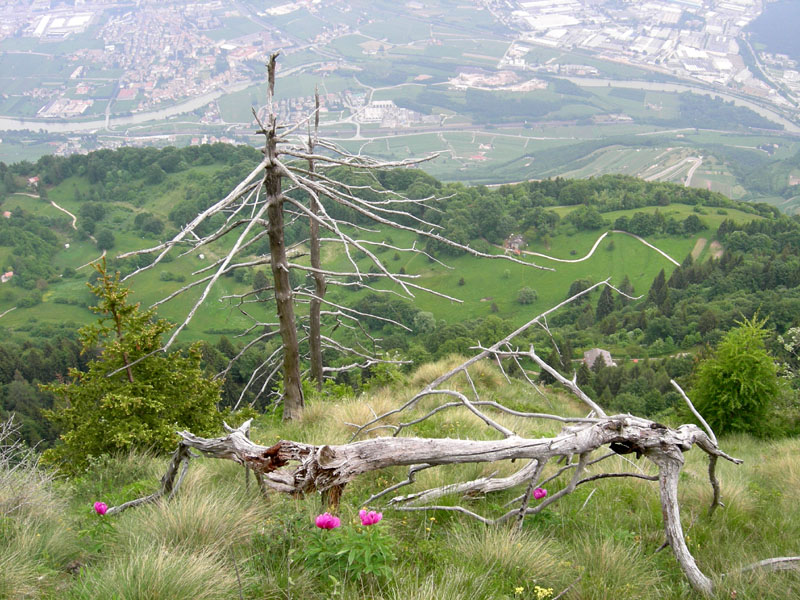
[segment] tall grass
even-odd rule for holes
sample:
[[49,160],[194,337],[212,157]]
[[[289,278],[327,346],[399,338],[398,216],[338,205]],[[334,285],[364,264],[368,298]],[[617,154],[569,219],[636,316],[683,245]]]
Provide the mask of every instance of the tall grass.
[[52,591],[57,581],[57,575],[77,554],[76,536],[65,522],[67,502],[54,489],[52,475],[39,468],[36,454],[19,442],[18,429],[12,419],[0,424],[0,598],[35,598],[45,591]]
[[252,533],[267,516],[267,510],[263,503],[246,496],[241,488],[241,479],[231,478],[230,485],[213,487],[190,482],[180,495],[171,502],[163,502],[139,511],[129,511],[121,516],[118,527],[119,532],[117,543],[126,550],[134,551],[143,546],[156,545],[168,548],[200,550],[223,555],[228,547],[238,546],[247,541]]
[[[569,588],[562,599],[647,599],[682,600],[695,597],[669,549],[657,552],[665,539],[657,484],[632,479],[592,481],[538,514],[526,518],[522,532],[515,535],[509,527],[487,527],[462,515],[441,511],[400,512],[385,508],[382,522],[397,558],[390,578],[380,579],[348,572],[343,578],[331,578],[318,564],[301,562],[302,550],[315,533],[314,518],[322,509],[319,497],[261,496],[252,478],[246,489],[243,468],[229,461],[194,459],[179,494],[172,500],[136,508],[109,519],[114,535],[79,538],[74,530],[88,527],[99,518],[89,511],[94,500],[116,503],[154,491],[167,460],[142,453],[98,459],[81,478],[59,484],[37,468],[33,454],[25,461],[6,459],[0,471],[8,484],[0,488],[0,598],[137,599],[227,598],[264,599],[484,599],[529,600],[536,598],[536,587],[553,590],[553,596]],[[800,554],[799,440],[765,442],[742,435],[721,439],[724,450],[746,461],[740,466],[720,462],[718,470],[725,507],[707,516],[711,495],[705,455],[697,449],[686,453],[679,489],[683,525],[689,547],[702,570],[717,581],[716,599],[744,598],[777,599],[800,597],[798,573],[736,573],[739,568],[764,558]],[[415,372],[407,383],[339,399],[313,397],[301,422],[284,424],[275,417],[263,416],[254,423],[253,438],[264,444],[280,439],[346,443],[356,425],[405,402],[428,382],[457,364],[450,358]],[[556,394],[545,398],[505,379],[492,365],[474,370],[484,398],[497,398],[520,408],[580,415],[575,403]],[[494,439],[498,436],[461,407],[438,413],[406,434]],[[506,476],[523,466],[507,461],[491,465],[471,464],[422,471],[415,484],[396,491],[397,495],[489,475]],[[348,485],[338,510],[345,528],[351,528],[366,497],[405,478],[407,469],[393,468],[356,479]],[[462,505],[486,516],[502,515],[521,488],[482,497],[447,496],[437,502]],[[491,414],[523,436],[552,435],[559,426]],[[651,463],[616,457],[589,468],[592,475],[603,470],[656,472]],[[433,408],[431,398],[394,421],[410,420]],[[79,574],[66,573],[67,563],[78,558]],[[546,484],[552,494],[566,483],[558,479]],[[554,463],[545,470],[545,478],[559,467]]]
[[72,600],[218,600],[238,597],[237,579],[232,565],[224,562],[212,552],[201,552],[182,551],[162,546],[143,546],[109,561],[98,568],[88,571],[72,589],[68,597]]

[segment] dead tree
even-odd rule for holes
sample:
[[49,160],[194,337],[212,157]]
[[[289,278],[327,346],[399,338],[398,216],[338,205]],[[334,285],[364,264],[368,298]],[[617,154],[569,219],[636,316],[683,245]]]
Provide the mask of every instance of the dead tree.
[[[429,207],[437,198],[410,199],[378,187],[374,170],[414,166],[436,156],[388,162],[345,151],[332,142],[318,138],[319,104],[307,118],[287,128],[279,126],[273,103],[277,52],[268,61],[268,98],[266,119],[255,115],[265,139],[263,161],[224,198],[202,212],[169,241],[150,248],[122,254],[119,259],[140,254],[156,254],[150,265],[133,271],[126,279],[158,264],[171,250],[187,247],[182,253],[198,252],[211,243],[232,239],[223,257],[193,275],[201,276],[156,304],[161,304],[196,286],[203,286],[203,293],[163,347],[165,351],[188,324],[219,278],[232,270],[270,264],[272,275],[272,290],[278,323],[265,323],[249,312],[249,304],[262,301],[255,291],[229,297],[254,324],[242,335],[249,335],[268,326],[270,330],[250,341],[234,361],[257,343],[280,333],[281,347],[259,365],[239,398],[260,380],[259,395],[282,367],[284,419],[299,418],[303,407],[301,343],[309,342],[312,377],[319,383],[323,378],[354,367],[364,368],[385,360],[370,347],[346,347],[340,340],[322,334],[322,320],[326,317],[331,328],[350,328],[370,336],[360,322],[367,315],[325,299],[327,285],[355,286],[413,298],[415,290],[431,293],[456,302],[460,300],[414,283],[417,276],[391,272],[374,251],[378,248],[429,255],[415,245],[404,247],[357,238],[363,226],[334,217],[328,207],[336,204],[382,228],[398,229],[452,246],[476,256],[511,261],[537,268],[544,268],[511,256],[486,254],[441,236],[441,227],[415,215],[408,207]],[[309,240],[310,266],[294,260],[305,253],[305,241],[287,248],[285,238],[287,220],[307,219],[310,224]],[[321,265],[321,243],[341,246],[352,268],[349,272],[328,270]],[[375,184],[360,185],[345,183],[329,174],[330,168],[345,167],[368,175]],[[357,357],[352,364],[336,368],[322,365],[322,352],[325,347]],[[289,274],[292,269],[312,275],[314,289],[292,289]],[[198,235],[199,227],[219,214],[225,216],[225,222],[209,235]],[[308,333],[297,328],[297,304],[309,304]],[[375,267],[375,273],[363,273],[354,256],[355,251],[363,252]],[[264,235],[269,239],[270,256],[254,256],[253,247]],[[307,125],[308,138],[293,142],[294,134]],[[369,286],[368,279],[376,277],[385,283],[379,287]],[[404,326],[390,319],[381,319],[396,325]],[[398,290],[386,289],[392,283]]]
[[[322,331],[321,310],[322,302],[326,292],[326,284],[325,277],[321,270],[321,249],[318,218],[320,214],[320,206],[316,198],[311,197],[310,208],[312,216],[309,220],[309,236],[310,260],[315,289],[309,305],[309,352],[311,377],[315,382],[319,391],[322,387],[324,377],[322,353]],[[320,105],[318,88],[315,92],[314,128],[312,135],[310,126],[308,136],[308,153],[313,156],[319,132],[319,113]],[[315,170],[313,157],[307,160],[309,173],[313,174]]]
[[[523,463],[512,476],[502,477],[489,476],[389,498],[385,506],[402,511],[437,510],[458,512],[487,524],[507,524],[518,529],[526,516],[537,514],[586,483],[617,478],[634,478],[658,482],[666,542],[693,588],[706,596],[713,592],[712,580],[700,570],[686,543],[682,529],[678,499],[679,474],[684,463],[683,455],[696,446],[709,456],[709,480],[714,492],[711,509],[721,505],[715,468],[718,457],[740,465],[741,461],[722,452],[712,431],[698,414],[703,428],[690,424],[673,428],[629,414],[607,415],[602,407],[581,391],[574,379],[570,381],[546,363],[532,348],[518,349],[514,340],[533,327],[547,327],[547,316],[556,309],[609,282],[600,282],[535,318],[488,348],[479,348],[476,355],[436,379],[402,405],[357,427],[350,443],[338,445],[315,445],[283,439],[270,447],[254,444],[249,438],[250,420],[221,438],[202,439],[187,431],[179,432],[182,439],[163,478],[160,492],[109,510],[111,515],[128,507],[174,494],[177,490],[176,476],[187,468],[192,449],[207,457],[229,459],[254,470],[263,488],[290,494],[320,493],[335,506],[348,483],[360,475],[395,466],[409,466],[407,478],[373,494],[358,505],[373,504],[404,487],[412,485],[418,472],[445,465],[519,460]],[[587,406],[588,417],[515,411],[495,401],[482,400],[469,372],[481,360],[495,361],[503,370],[503,364],[531,361],[549,373]],[[471,411],[501,438],[479,441],[461,439],[401,437],[401,433],[440,412],[461,407]],[[468,502],[473,496],[524,487],[522,493],[506,505],[507,511],[493,517],[482,515],[466,505],[436,505],[436,499],[456,493]],[[553,437],[523,438],[497,421],[495,416],[504,414],[522,418],[550,420],[564,424],[562,430]],[[615,470],[596,472],[596,465],[607,465],[610,458],[623,454],[643,456],[657,468],[657,476],[641,471]],[[389,424],[389,417],[400,418],[425,398],[442,398],[440,402],[420,416]],[[760,562],[747,568],[781,569],[796,565],[800,557],[787,557]],[[561,488],[531,505],[532,489],[562,480]],[[450,384],[457,374],[466,378],[472,391],[466,394]],[[382,430],[393,435],[354,441],[356,437]],[[543,479],[544,467],[555,464],[555,473]],[[523,378],[533,386],[524,369],[519,368]],[[678,388],[693,411],[689,398]]]

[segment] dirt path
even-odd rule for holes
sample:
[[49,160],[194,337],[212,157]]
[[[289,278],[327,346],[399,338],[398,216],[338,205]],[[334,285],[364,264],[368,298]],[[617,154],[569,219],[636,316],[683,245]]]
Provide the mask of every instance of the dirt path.
[[690,187],[693,176],[697,169],[699,168],[703,161],[703,157],[701,156],[696,158],[694,163],[687,173],[684,185],[686,187]]
[[[60,211],[65,213],[71,217],[72,221],[72,225],[71,225],[74,230],[77,230],[76,224],[77,220],[76,216],[64,208],[55,203],[54,201],[50,200],[49,203],[55,208]],[[41,195],[24,192],[15,192],[14,195],[20,195],[32,198],[39,199],[41,198]]]
[[51,200],[50,204],[57,209],[65,213],[71,217],[72,221],[71,225],[73,229],[77,231],[76,223],[78,218],[73,214],[64,208],[60,206]]
[[82,269],[100,260],[106,256],[107,251],[103,250],[102,254],[97,258],[90,261],[80,266],[75,269],[77,271]]
[[699,238],[696,243],[691,253],[692,259],[695,260],[698,258],[704,249],[707,243],[707,238]]
[[[588,259],[592,256],[603,239],[610,233],[617,233],[627,235],[637,240],[646,246],[652,249],[677,266],[680,266],[680,263],[663,251],[645,240],[639,236],[622,230],[612,230],[601,234],[590,250],[584,257],[577,259],[564,259],[553,257],[548,255],[530,251],[521,251],[521,254],[535,256],[558,262],[567,263],[577,263],[582,262]],[[501,248],[501,246],[495,246]]]

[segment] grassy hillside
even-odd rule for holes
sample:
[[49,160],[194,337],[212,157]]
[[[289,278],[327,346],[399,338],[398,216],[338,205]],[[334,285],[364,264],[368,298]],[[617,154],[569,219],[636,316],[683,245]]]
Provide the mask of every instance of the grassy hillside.
[[[33,197],[28,193],[12,194],[3,200],[2,207],[13,215],[22,211],[63,223],[55,232],[59,238],[59,250],[51,259],[58,275],[38,285],[43,289],[42,302],[31,307],[15,309],[4,317],[3,326],[19,330],[37,322],[74,321],[78,326],[90,322],[94,317],[87,307],[94,303],[85,283],[93,273],[90,263],[99,259],[102,254],[95,241],[80,231],[86,220],[81,215],[81,207],[92,200],[92,192],[97,193],[97,187],[90,184],[86,176],[72,176],[47,190],[47,200]],[[136,230],[133,223],[138,214],[148,213],[158,218],[170,228],[169,213],[187,194],[188,184],[201,176],[215,177],[227,167],[221,164],[191,168],[183,172],[167,175],[159,185],[142,183],[129,200],[102,202],[106,214],[95,224],[95,233],[103,228],[112,231],[115,243],[108,253],[109,260],[118,254],[157,245],[164,236]],[[191,273],[208,265],[220,253],[221,247],[211,245],[201,258],[195,255],[170,261],[157,269],[140,274],[132,284],[133,296],[147,306],[156,302],[192,280]],[[253,286],[227,277],[210,297],[185,335],[186,340],[215,338],[220,331],[239,332],[249,323],[236,309],[219,300],[225,295],[245,292]],[[199,291],[181,297],[160,309],[159,314],[173,321],[181,321],[199,295]],[[0,306],[0,312],[13,308],[29,293],[25,290],[6,283]],[[70,226],[71,220],[65,213],[52,205],[50,201],[76,216],[77,231]],[[0,258],[7,256],[5,247],[0,247]]]
[[[405,478],[405,469],[392,469],[358,479],[347,488],[339,511],[344,527],[331,531],[317,531],[312,520],[320,511],[319,497],[260,496],[253,481],[247,486],[241,469],[228,461],[194,460],[180,493],[173,501],[132,509],[114,517],[96,517],[90,507],[98,500],[112,505],[144,495],[156,489],[167,460],[139,454],[97,460],[83,476],[67,481],[53,480],[34,467],[9,473],[9,464],[0,464],[0,478],[12,484],[0,488],[0,596],[6,598],[135,599],[257,598],[514,599],[548,599],[572,586],[562,599],[685,599],[694,597],[669,550],[657,552],[664,539],[657,484],[639,480],[603,480],[589,483],[536,516],[526,518],[523,534],[515,537],[507,527],[489,528],[463,515],[432,510],[408,513],[383,509],[383,521],[376,526],[396,556],[386,577],[360,576],[354,567],[332,574],[303,553],[316,539],[356,534],[357,512],[370,494]],[[711,497],[705,456],[698,450],[688,452],[679,488],[684,526],[689,546],[705,573],[716,575],[717,598],[783,599],[800,595],[800,580],[794,572],[767,574],[754,572],[721,578],[721,574],[766,557],[796,555],[800,512],[795,497],[799,473],[797,440],[765,442],[739,436],[721,439],[721,448],[745,461],[743,465],[719,464],[724,506],[709,518],[705,512]],[[452,360],[422,367],[406,381],[356,397],[312,398],[302,421],[285,425],[269,416],[259,418],[253,428],[254,441],[268,445],[279,439],[334,443],[348,441],[352,423],[363,423],[374,414],[395,407],[456,362]],[[504,379],[491,365],[476,370],[476,383],[483,394],[520,409],[576,415],[584,413],[571,399],[549,391],[545,397]],[[465,408],[440,413],[412,431],[411,435],[481,439],[494,436]],[[491,474],[511,475],[520,465],[501,463],[423,471],[414,490]],[[441,504],[458,504],[490,516],[504,513],[503,505],[523,491],[515,489],[481,498],[445,497]],[[556,433],[559,427],[496,414],[492,417],[526,437]],[[648,461],[617,458],[607,469],[655,472]],[[564,484],[555,480],[546,486],[552,495]],[[558,468],[551,465],[545,478]]]
[[[521,259],[548,269],[541,270],[508,261],[463,256],[443,259],[447,266],[432,263],[424,257],[402,254],[396,262],[390,253],[381,255],[394,271],[404,268],[407,273],[421,276],[417,283],[464,301],[459,304],[422,292],[417,293],[413,301],[415,306],[449,322],[465,321],[494,314],[519,325],[563,300],[573,281],[586,278],[594,282],[610,278],[612,284],[619,285],[627,274],[637,294],[645,294],[661,268],[669,275],[676,266],[670,260],[625,233],[611,233],[604,238],[592,255],[580,262],[566,262],[530,255],[521,255]],[[693,258],[703,261],[710,256],[710,245],[721,222],[727,218],[739,223],[761,218],[735,209],[719,210],[707,207],[700,216],[709,229],[693,235],[657,234],[647,240],[679,263],[697,247],[702,251]],[[571,232],[533,241],[526,250],[564,260],[573,261],[587,257],[598,238],[610,228],[596,230]],[[675,204],[667,207],[649,207],[603,213],[603,217],[611,223],[621,216],[631,217],[635,212],[654,213],[657,209],[666,217],[671,216],[680,220],[695,212],[693,207]],[[518,290],[524,287],[532,287],[539,296],[533,304],[522,306],[516,301]],[[333,290],[332,295],[348,303],[367,292],[341,292]],[[412,244],[413,235],[392,231],[391,238],[398,244]],[[575,210],[575,206],[551,208],[563,217]],[[342,254],[331,264],[346,270],[347,264]],[[363,236],[376,241],[385,238],[386,232]],[[358,264],[366,269],[370,264],[365,260]],[[495,314],[490,306],[494,303],[499,310]]]
[[[18,306],[3,318],[3,326],[20,331],[37,322],[72,321],[80,325],[94,319],[88,308],[92,299],[84,284],[93,271],[88,264],[101,256],[95,241],[81,231],[87,220],[81,213],[87,203],[102,201],[106,214],[93,225],[95,233],[105,228],[114,234],[114,245],[108,252],[109,257],[156,245],[176,232],[176,221],[170,221],[171,212],[191,198],[198,182],[228,176],[228,165],[216,163],[167,174],[161,183],[141,182],[121,200],[107,195],[109,190],[90,183],[86,175],[74,175],[47,189],[47,201],[31,196],[29,192],[9,195],[1,206],[13,214],[21,210],[62,224],[55,230],[60,242],[51,262],[59,274],[36,285],[42,290],[41,302],[25,308],[18,305],[30,292],[6,283],[0,295],[0,313]],[[396,261],[392,252],[380,255],[390,268],[421,276],[418,283],[463,300],[459,305],[421,292],[413,301],[420,310],[433,312],[436,318],[456,322],[488,315],[493,303],[499,316],[519,324],[563,299],[572,282],[583,277],[595,281],[609,277],[617,285],[627,274],[638,294],[645,292],[662,267],[669,275],[675,264],[625,234],[611,234],[603,240],[592,256],[582,262],[563,262],[535,256],[521,257],[553,271],[537,270],[509,262],[468,257],[442,258],[448,267],[432,263],[420,255],[402,254]],[[709,229],[691,236],[658,234],[648,240],[679,263],[696,247],[703,251],[694,258],[704,259],[717,228],[725,217],[743,223],[759,217],[734,209],[697,208],[679,204],[663,207],[651,207],[603,213],[609,224],[622,216],[659,211],[662,215],[680,220],[697,213]],[[219,334],[239,333],[251,323],[226,297],[251,290],[252,271],[246,278],[226,277],[212,292],[182,338],[216,340]],[[194,280],[192,274],[223,254],[224,247],[214,243],[201,252],[174,259],[136,276],[130,283],[135,298],[148,306]],[[533,240],[528,250],[567,261],[584,258],[605,229],[590,231],[569,231]],[[200,294],[200,287],[159,307],[159,315],[180,323]],[[410,246],[414,241],[412,234],[378,229],[375,233],[358,233],[365,238],[380,241],[390,238],[398,245]],[[150,215],[165,224],[165,230],[157,235],[135,228],[135,220],[142,215]],[[519,288],[530,287],[538,291],[538,301],[524,308],[515,302]],[[326,258],[330,267],[352,270],[342,251],[330,250]],[[331,299],[351,303],[365,294],[331,290]],[[552,207],[563,219],[577,207]],[[49,201],[76,216],[76,230],[71,228],[71,219]],[[259,306],[255,313],[268,320],[269,310]],[[8,248],[0,246],[0,258],[7,256]]]

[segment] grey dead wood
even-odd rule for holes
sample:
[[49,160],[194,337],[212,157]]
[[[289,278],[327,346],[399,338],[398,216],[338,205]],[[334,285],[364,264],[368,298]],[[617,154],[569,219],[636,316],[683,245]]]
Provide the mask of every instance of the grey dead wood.
[[[334,377],[338,372],[388,361],[376,342],[359,321],[361,317],[377,318],[328,301],[325,294],[329,286],[346,286],[413,299],[417,292],[430,293],[457,303],[461,300],[414,283],[417,276],[391,272],[376,252],[386,248],[422,255],[442,264],[413,242],[408,248],[359,238],[365,226],[334,217],[328,209],[336,204],[383,228],[387,227],[413,233],[415,239],[430,239],[485,259],[506,260],[540,269],[545,268],[509,255],[490,255],[450,240],[440,232],[442,227],[415,214],[429,208],[438,198],[411,199],[380,187],[375,171],[416,166],[437,156],[433,155],[397,161],[383,161],[358,153],[350,153],[319,136],[320,105],[317,93],[314,111],[289,127],[279,124],[274,101],[278,53],[273,53],[267,62],[267,102],[263,111],[253,111],[259,134],[264,136],[263,159],[226,197],[201,212],[170,240],[152,247],[120,255],[119,259],[148,253],[154,255],[154,261],[128,275],[125,279],[157,265],[172,251],[182,256],[207,250],[210,244],[227,244],[227,250],[214,250],[221,256],[192,275],[202,275],[155,304],[161,304],[197,287],[203,291],[163,347],[155,352],[166,351],[184,330],[223,276],[233,271],[268,264],[272,275],[271,299],[252,293],[224,296],[254,323],[242,336],[266,325],[248,305],[268,301],[274,303],[281,343],[278,351],[259,364],[238,399],[237,407],[249,391],[255,395],[254,402],[275,385],[275,377],[282,372],[282,400],[284,419],[299,419],[303,409],[301,344],[307,339],[311,378],[319,389],[325,377]],[[356,344],[345,346],[322,333],[324,327],[334,330],[340,326],[365,335],[369,349],[356,352]],[[322,267],[322,242],[342,247],[350,269],[333,270]],[[308,221],[309,238],[292,247],[286,247],[285,227],[298,220]],[[356,361],[335,369],[323,364],[323,351],[331,347],[341,354],[356,354]],[[344,167],[362,176],[361,183],[347,183],[333,176],[330,169]],[[314,286],[292,288],[290,276],[292,269],[309,275]],[[268,238],[269,256],[252,258],[256,242]],[[377,272],[365,272],[356,259],[356,251],[365,254]],[[290,258],[304,255],[306,244],[310,264],[290,263]],[[224,221],[208,234],[203,229],[220,217]],[[297,303],[308,303],[308,315],[296,310]],[[380,286],[370,287],[372,277],[383,280]],[[238,361],[246,352],[240,352],[230,362]],[[258,346],[251,341],[246,348],[254,349]],[[298,135],[306,126],[307,136]]]
[[[438,377],[405,403],[356,427],[350,443],[314,445],[285,439],[267,447],[249,440],[250,420],[219,438],[201,438],[187,431],[179,432],[181,440],[157,493],[110,510],[112,514],[129,507],[173,496],[180,484],[179,472],[185,473],[192,450],[202,456],[231,460],[254,471],[264,489],[293,495],[319,493],[328,504],[336,506],[348,483],[357,477],[390,467],[409,466],[408,478],[369,497],[369,503],[414,482],[417,472],[446,465],[521,460],[523,466],[507,477],[489,476],[391,498],[387,505],[399,511],[439,510],[457,512],[486,524],[510,523],[519,530],[526,516],[535,515],[573,492],[581,484],[625,477],[658,482],[666,540],[693,589],[707,596],[713,591],[712,580],[701,571],[685,542],[678,503],[678,484],[684,453],[696,446],[710,457],[712,466],[720,458],[739,464],[740,460],[729,456],[719,448],[714,432],[689,423],[672,429],[651,420],[627,414],[609,415],[572,380],[565,377],[540,358],[533,348],[520,350],[513,347],[515,337],[544,322],[552,311],[609,282],[604,280],[538,316],[490,347],[476,347],[478,354]],[[468,370],[483,358],[503,368],[503,360],[517,365],[526,360],[548,372],[586,406],[590,416],[581,418],[508,409],[498,402],[482,400]],[[413,425],[458,406],[471,412],[502,439],[481,440],[405,437],[398,435]],[[467,498],[521,486],[526,486],[523,495],[511,501],[508,511],[494,518],[481,515],[467,507],[431,504],[445,495],[458,494]],[[526,439],[504,426],[485,411],[525,418],[554,420],[563,424],[557,436]],[[624,455],[618,458],[635,466],[638,472],[620,471],[588,472],[622,452],[644,457],[657,468],[657,477],[646,473]],[[425,397],[442,400],[423,415],[397,424],[388,423],[389,418],[412,409]],[[533,489],[570,473],[568,482],[557,491],[534,503],[531,499]],[[458,374],[466,377],[469,393],[447,387]],[[551,459],[561,464],[554,474],[539,482],[544,467]],[[383,430],[391,432],[392,436],[358,440],[354,437]],[[709,477],[718,503],[719,485],[711,468]],[[598,457],[592,458],[593,451],[603,451]],[[789,558],[775,565],[791,564]],[[760,568],[772,568],[768,562]]]

